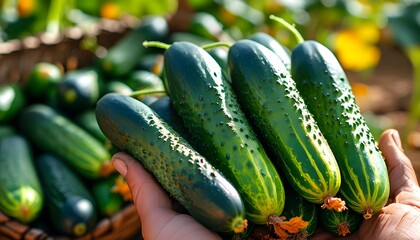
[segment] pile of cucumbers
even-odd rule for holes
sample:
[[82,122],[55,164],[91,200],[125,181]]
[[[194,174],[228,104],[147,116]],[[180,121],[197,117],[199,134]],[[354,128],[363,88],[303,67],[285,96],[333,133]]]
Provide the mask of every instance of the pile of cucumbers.
[[[91,66],[62,73],[51,64],[43,63],[35,68],[24,86],[13,85],[5,86],[15,93],[9,109],[0,113],[0,211],[23,222],[30,224],[48,215],[57,232],[74,236],[80,236],[89,232],[103,213],[96,213],[107,197],[95,198],[95,185],[106,182],[114,185],[117,176],[110,162],[112,154],[118,151],[126,151],[152,173],[164,189],[175,199],[198,221],[228,239],[250,239],[260,227],[267,228],[265,234],[283,239],[306,239],[318,226],[341,236],[354,233],[363,220],[367,221],[386,204],[389,194],[389,183],[386,165],[374,138],[357,105],[345,73],[331,51],[317,41],[305,41],[293,27],[276,17],[271,17],[292,31],[299,41],[293,49],[287,49],[265,32],[258,32],[244,39],[219,42],[216,33],[199,18],[206,15],[201,13],[193,18],[186,32],[174,32],[170,30],[165,19],[159,16],[144,17],[139,25],[122,38]],[[89,212],[74,212],[78,205]]]

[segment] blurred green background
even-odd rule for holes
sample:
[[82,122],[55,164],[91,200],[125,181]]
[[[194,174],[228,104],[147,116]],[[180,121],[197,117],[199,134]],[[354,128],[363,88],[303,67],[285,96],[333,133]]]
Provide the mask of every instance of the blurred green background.
[[[67,28],[76,26],[85,27],[95,23],[102,19],[123,20],[128,18],[140,20],[143,16],[156,14],[166,16],[172,27],[172,31],[186,30],[196,13],[207,13],[208,15],[196,21],[203,21],[208,28],[202,36],[212,41],[236,41],[258,31],[267,32],[291,50],[296,43],[290,33],[279,24],[269,19],[269,15],[276,15],[295,25],[305,39],[317,40],[332,50],[336,55],[343,67],[350,74],[350,79],[363,80],[353,84],[355,95],[362,99],[370,89],[365,83],[382,77],[382,85],[396,84],[392,78],[388,79],[387,71],[378,77],[377,72],[385,58],[393,60],[380,70],[392,68],[401,71],[410,71],[409,75],[403,72],[401,76],[411,78],[409,87],[392,89],[391,95],[403,95],[407,101],[396,98],[391,101],[402,103],[404,107],[381,109],[380,113],[397,110],[407,111],[407,118],[402,120],[394,120],[394,124],[404,121],[405,135],[415,128],[420,115],[420,1],[406,0],[273,0],[164,0],[154,1],[132,0],[0,0],[0,42],[32,36],[42,33],[60,33]],[[369,98],[365,102],[371,105],[376,103]],[[375,118],[371,121],[379,123],[379,119]],[[388,99],[381,99],[377,102],[383,102]],[[372,127],[381,125],[374,123]],[[383,129],[379,127],[378,134]],[[397,53],[396,58],[391,54]]]

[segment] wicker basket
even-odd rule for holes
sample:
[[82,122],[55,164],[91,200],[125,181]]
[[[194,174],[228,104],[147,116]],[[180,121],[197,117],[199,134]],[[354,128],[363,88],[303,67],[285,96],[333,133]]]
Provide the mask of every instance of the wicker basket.
[[[20,84],[24,82],[33,66],[38,62],[43,61],[55,63],[63,67],[64,71],[83,67],[93,63],[96,55],[89,50],[82,48],[81,45],[84,40],[91,37],[97,41],[98,45],[105,49],[111,46],[127,32],[135,23],[132,19],[119,21],[105,20],[105,19],[88,29],[72,28],[61,34],[52,36],[45,34],[23,38],[23,39],[0,43],[0,85],[5,83],[12,82]],[[103,240],[117,240],[131,239],[140,232],[140,221],[134,205],[129,202],[120,212],[109,218],[100,219],[95,229],[87,235],[80,238],[82,240],[94,239]],[[56,239],[69,239],[68,237],[52,236],[40,229],[31,227],[16,221],[0,212],[0,240],[6,239],[27,240]]]

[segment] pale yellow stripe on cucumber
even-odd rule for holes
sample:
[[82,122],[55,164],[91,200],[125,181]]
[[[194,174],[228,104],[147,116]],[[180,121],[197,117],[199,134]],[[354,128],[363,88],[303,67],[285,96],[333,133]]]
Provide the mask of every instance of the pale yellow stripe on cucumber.
[[[281,200],[273,197],[279,196],[278,195],[277,189],[275,186],[273,189],[274,193],[272,194],[273,198],[269,197],[267,200],[266,196],[270,196],[268,189],[266,185],[265,185],[257,187],[260,188],[258,189],[263,188],[264,190],[264,195],[260,197],[266,198],[265,200],[270,207],[264,206],[260,206],[259,210],[268,209],[273,208],[273,211],[281,211],[281,209],[274,209],[274,206],[278,205],[278,201],[280,201]],[[261,169],[262,170],[267,174],[271,174],[271,172],[272,171],[268,171],[267,166],[264,164],[258,165],[257,166],[256,161],[250,161],[253,165],[253,169],[255,169],[254,176],[257,176],[258,180],[257,182],[264,183],[264,177],[261,173]],[[263,223],[267,223],[268,219],[269,216],[273,214],[280,214],[280,212],[278,213],[263,213],[267,215],[266,217],[262,218],[261,213],[252,214],[249,212],[247,212],[248,218],[251,219],[258,219],[259,222],[263,224]],[[271,175],[270,176],[266,176],[270,179],[274,177]],[[256,206],[255,202],[250,203],[254,206]],[[252,156],[250,156],[250,159],[252,159]],[[264,166],[264,169],[260,168]]]
[[[343,193],[344,196],[345,194],[346,201],[350,204],[348,205],[353,206],[354,209],[356,205],[357,206],[360,206],[361,203],[365,203],[367,202],[364,194],[360,194],[364,192],[358,183],[359,183],[359,180],[358,175],[354,173],[353,168],[350,167],[349,162],[351,162],[347,159],[348,160],[344,160],[345,166],[346,164],[345,168],[349,170],[348,175],[344,178],[346,178],[347,185],[347,189],[351,190],[352,196],[350,196],[347,194]],[[359,212],[362,210],[358,207],[357,211]],[[359,154],[359,161],[361,161],[361,157]]]
[[[314,189],[318,188],[319,192],[323,192],[322,189],[326,190],[328,187],[326,183],[326,179],[325,179],[323,174],[322,174],[317,166],[317,164],[313,157],[307,148],[306,143],[304,143],[296,129],[294,125],[292,124],[291,125],[292,129],[295,134],[297,141],[298,139],[299,144],[303,149],[305,151],[306,155],[307,156],[311,166],[312,166],[320,180],[321,180],[320,183],[322,186],[322,188],[321,188],[313,182],[311,185]],[[301,172],[304,172],[300,164],[299,166]],[[323,194],[322,198],[326,195],[324,194]],[[290,123],[294,123],[291,121],[290,121]],[[294,154],[291,155],[294,156]],[[294,160],[297,161],[297,159]]]

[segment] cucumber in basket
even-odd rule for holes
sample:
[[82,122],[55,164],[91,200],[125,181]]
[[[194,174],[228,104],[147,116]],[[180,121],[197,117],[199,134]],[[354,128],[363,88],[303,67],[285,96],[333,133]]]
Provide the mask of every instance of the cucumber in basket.
[[35,220],[40,214],[43,208],[44,198],[39,179],[33,162],[32,149],[28,141],[23,136],[13,133],[9,133],[8,135],[1,138],[0,141],[0,211],[11,217],[12,217],[23,223],[29,223]]
[[150,46],[154,46],[167,48],[164,54],[164,61],[165,85],[175,109],[178,113],[189,132],[195,147],[202,154],[229,179],[239,192],[244,202],[248,219],[257,224],[263,224],[268,223],[270,217],[279,215],[282,211],[284,206],[284,192],[282,182],[278,173],[262,146],[244,115],[221,67],[211,55],[202,48],[189,42],[176,42],[169,46],[154,42]]
[[114,169],[110,161],[112,156],[102,143],[86,131],[64,115],[44,104],[33,104],[24,109],[20,116],[19,122],[19,126],[24,135],[39,149],[55,154],[65,161],[80,174],[87,178],[96,179],[108,176]]
[[104,96],[98,101],[96,109],[97,121],[105,135],[120,149],[130,154],[144,165],[146,169],[153,173],[160,184],[195,218],[203,224],[213,230],[222,232],[241,231],[246,227],[245,213],[243,203],[236,189],[213,167],[198,153],[176,132],[149,107],[140,101],[131,97],[115,93],[111,93]]
[[151,39],[162,40],[168,35],[168,25],[164,17],[158,16],[151,16],[149,17],[143,17],[140,24],[129,32],[113,46],[109,48],[105,57],[100,60],[100,67],[107,76],[114,76],[112,77],[122,76],[127,74],[134,69],[139,60],[139,58],[145,55],[147,51],[141,44],[144,40]]
[[51,154],[43,153],[36,158],[36,166],[45,194],[45,204],[48,209],[48,215],[51,223],[60,233],[74,237],[78,237],[86,234],[92,230],[95,226],[97,221],[97,214],[96,205],[93,198],[87,188],[79,177],[65,164],[63,160],[56,156]]
[[299,43],[292,51],[292,76],[296,82],[297,86],[330,146],[338,162],[342,177],[342,184],[340,188],[340,193],[346,201],[348,207],[361,214],[367,219],[382,209],[388,201],[390,186],[387,168],[383,157],[370,130],[357,105],[350,85],[345,73],[338,60],[330,50],[318,42],[310,40],[305,41],[293,27],[284,22],[283,24],[294,32]]

